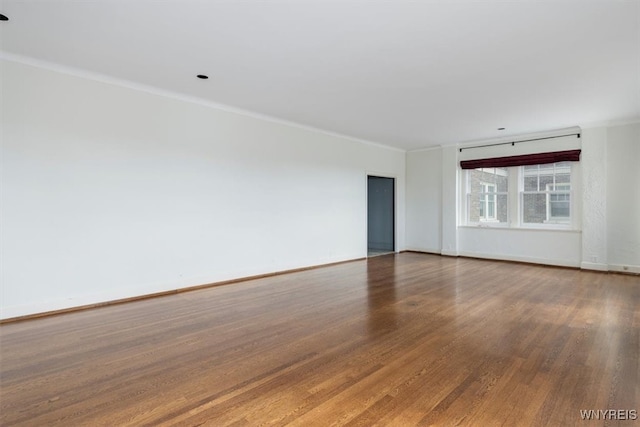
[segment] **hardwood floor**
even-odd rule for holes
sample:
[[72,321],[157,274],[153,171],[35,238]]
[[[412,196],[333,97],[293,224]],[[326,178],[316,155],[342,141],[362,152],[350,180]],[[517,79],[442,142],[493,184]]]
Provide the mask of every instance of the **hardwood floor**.
[[558,268],[404,253],[202,290],[0,326],[0,424],[4,426],[247,425],[352,426],[465,425],[469,426],[520,425],[560,426],[583,425],[639,425],[639,420],[582,421],[580,410],[623,410],[615,418],[631,418],[640,408],[640,277]]

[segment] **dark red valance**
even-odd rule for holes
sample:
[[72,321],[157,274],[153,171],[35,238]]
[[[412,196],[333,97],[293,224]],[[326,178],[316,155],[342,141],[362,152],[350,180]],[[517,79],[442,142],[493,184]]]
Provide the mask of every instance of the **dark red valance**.
[[505,167],[529,165],[553,163],[567,161],[579,161],[581,150],[573,150],[532,154],[524,155],[491,158],[461,161],[460,164],[462,169],[490,168],[495,167]]

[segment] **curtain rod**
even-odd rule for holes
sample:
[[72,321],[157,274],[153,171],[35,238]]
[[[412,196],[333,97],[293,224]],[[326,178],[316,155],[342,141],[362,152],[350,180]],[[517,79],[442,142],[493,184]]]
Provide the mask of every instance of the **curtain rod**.
[[518,143],[525,142],[529,142],[533,141],[544,140],[576,135],[578,139],[581,137],[581,133],[572,133],[570,134],[562,135],[546,137],[537,138],[517,141],[499,143],[483,145],[470,147],[465,147],[459,148],[459,153],[466,149],[481,148],[495,146],[505,145],[509,145],[509,144],[513,146]]

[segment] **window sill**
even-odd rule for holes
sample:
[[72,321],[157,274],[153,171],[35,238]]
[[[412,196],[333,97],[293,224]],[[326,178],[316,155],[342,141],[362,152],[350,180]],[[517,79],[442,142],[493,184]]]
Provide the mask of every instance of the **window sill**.
[[483,229],[506,229],[513,228],[508,225],[508,224],[496,222],[497,223],[490,223],[482,222],[484,223],[475,224],[471,224],[459,225],[458,227],[466,228]]
[[500,230],[523,231],[546,232],[582,233],[580,229],[565,228],[545,227],[538,227],[518,226],[518,227],[506,225],[492,225],[478,224],[480,225],[472,224],[467,224],[463,225],[458,225],[458,228],[471,229],[496,229]]

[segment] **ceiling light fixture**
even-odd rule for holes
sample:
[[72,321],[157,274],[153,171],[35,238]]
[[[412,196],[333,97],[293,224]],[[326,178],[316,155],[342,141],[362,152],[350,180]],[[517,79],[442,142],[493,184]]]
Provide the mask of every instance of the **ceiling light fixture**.
[[2,14],[0,14],[0,21],[8,21],[9,19],[6,15]]
[[196,76],[198,77],[197,78],[205,80],[209,78],[207,75],[200,74]]

